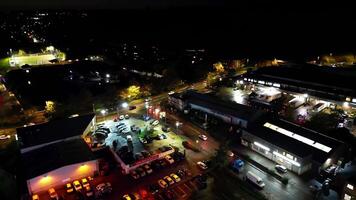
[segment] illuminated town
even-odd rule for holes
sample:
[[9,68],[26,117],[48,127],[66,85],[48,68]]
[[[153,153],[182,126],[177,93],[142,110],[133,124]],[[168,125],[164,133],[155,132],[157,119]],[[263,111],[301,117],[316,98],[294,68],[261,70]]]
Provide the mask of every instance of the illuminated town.
[[[187,2],[130,3],[97,3],[98,7],[76,2],[72,4],[46,4],[36,1],[37,8],[15,7],[21,4],[8,2],[0,13],[1,42],[0,47],[0,200],[189,200],[276,200],[289,199],[356,200],[356,51],[352,32],[335,36],[338,30],[309,30],[310,36],[303,35],[302,28],[314,26],[317,20],[321,28],[333,22],[355,24],[346,12],[338,12],[332,17],[332,7],[317,11],[293,9],[284,10],[277,6],[266,7],[247,3],[235,4],[208,1],[204,4]],[[318,21],[321,17],[330,18],[331,22]],[[294,39],[305,36],[305,40],[300,43]],[[274,28],[266,28],[270,22],[275,23]],[[317,39],[324,33],[329,39]]]

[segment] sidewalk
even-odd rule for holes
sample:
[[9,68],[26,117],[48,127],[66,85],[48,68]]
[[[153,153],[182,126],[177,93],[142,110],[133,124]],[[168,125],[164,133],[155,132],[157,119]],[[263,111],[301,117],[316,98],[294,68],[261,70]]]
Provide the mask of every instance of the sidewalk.
[[[237,155],[247,156],[251,159],[269,169],[274,171],[276,163],[257,153],[243,146],[239,145],[234,147],[233,150]],[[312,179],[313,178],[307,176],[307,175],[298,176],[298,175],[290,171],[288,171],[285,175],[281,175],[284,176],[288,178],[289,180],[288,184],[299,187],[302,189],[309,190],[309,183]]]

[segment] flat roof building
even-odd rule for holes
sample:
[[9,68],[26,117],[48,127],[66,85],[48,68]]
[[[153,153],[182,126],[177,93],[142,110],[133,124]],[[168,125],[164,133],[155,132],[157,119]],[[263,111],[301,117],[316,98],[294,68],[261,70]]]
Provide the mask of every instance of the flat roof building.
[[169,97],[169,103],[174,106],[179,110],[188,109],[198,110],[221,119],[225,122],[230,124],[239,125],[242,127],[246,128],[250,122],[254,121],[264,114],[262,111],[252,109],[248,106],[232,102],[225,101],[219,98],[209,94],[205,94],[199,93],[193,91],[189,91],[185,93],[175,93]]
[[29,193],[32,194],[47,190],[52,187],[63,187],[64,184],[83,177],[92,176],[99,171],[98,160],[82,137],[89,132],[94,130],[95,122],[95,114],[86,115],[51,121],[46,123],[17,129],[17,136],[21,154],[21,159],[26,182]]
[[285,166],[290,170],[296,172],[297,174],[301,174],[311,169],[313,164],[324,168],[338,161],[338,156],[343,150],[343,143],[339,141],[317,132],[281,119],[274,119],[270,117],[268,118],[263,118],[253,125],[244,130],[242,134],[242,144],[270,159]]
[[293,65],[268,68],[262,68],[247,74],[245,74],[239,78],[244,81],[268,86],[272,86],[289,91],[301,93],[305,93],[322,98],[327,99],[344,102],[356,103],[356,91],[354,88],[354,84],[356,77],[356,70],[349,68],[339,68],[323,67],[307,64],[301,65]]

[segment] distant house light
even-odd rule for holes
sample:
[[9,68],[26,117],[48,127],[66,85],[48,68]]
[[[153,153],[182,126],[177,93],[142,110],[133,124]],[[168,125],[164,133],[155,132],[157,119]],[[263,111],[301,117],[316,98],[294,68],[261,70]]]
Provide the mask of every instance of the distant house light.
[[264,125],[264,127],[266,127],[270,129],[280,133],[284,135],[299,141],[309,145],[313,147],[328,153],[332,150],[332,148],[317,142],[305,137],[292,132],[277,126],[267,122]]

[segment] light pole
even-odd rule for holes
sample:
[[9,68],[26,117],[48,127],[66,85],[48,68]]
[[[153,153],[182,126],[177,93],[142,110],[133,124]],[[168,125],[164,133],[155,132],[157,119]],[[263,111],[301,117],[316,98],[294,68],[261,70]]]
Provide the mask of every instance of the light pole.
[[99,112],[104,116],[104,121],[106,121],[106,113],[107,113],[106,109],[103,109]]

